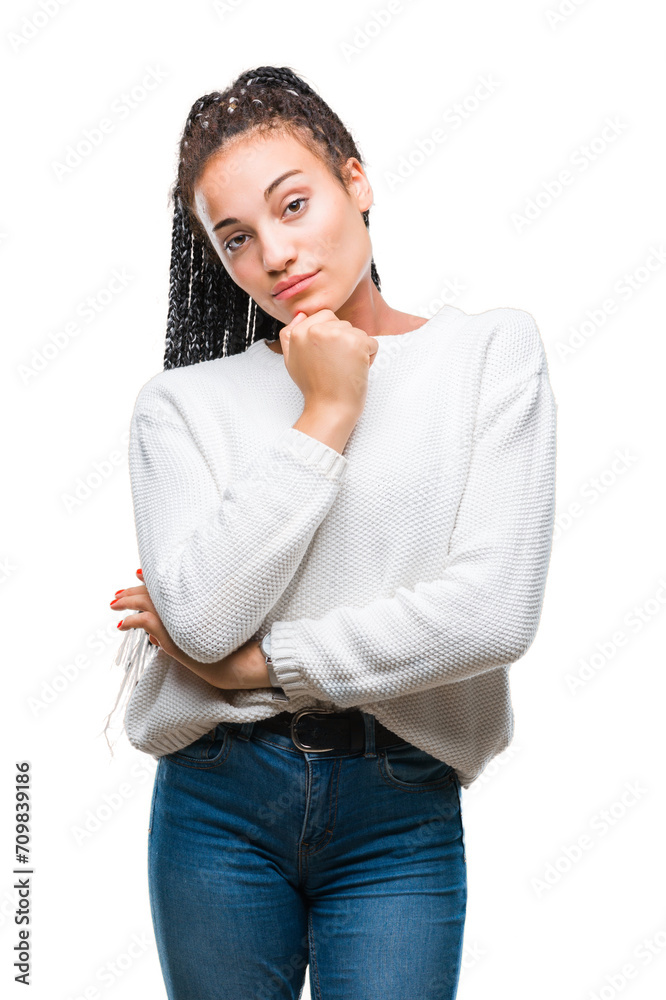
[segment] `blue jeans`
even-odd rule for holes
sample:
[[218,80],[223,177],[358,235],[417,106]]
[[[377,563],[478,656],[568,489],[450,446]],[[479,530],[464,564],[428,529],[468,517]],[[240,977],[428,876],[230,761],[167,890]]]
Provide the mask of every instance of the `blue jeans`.
[[169,1000],[299,1000],[308,963],[312,1000],[455,1000],[459,978],[467,897],[467,878],[459,780],[453,768],[408,743],[376,748],[372,716],[364,715],[366,738],[365,750],[301,751],[288,736],[270,732],[257,723],[220,724],[186,748],[158,759],[149,818],[148,863],[150,904],[160,962]]

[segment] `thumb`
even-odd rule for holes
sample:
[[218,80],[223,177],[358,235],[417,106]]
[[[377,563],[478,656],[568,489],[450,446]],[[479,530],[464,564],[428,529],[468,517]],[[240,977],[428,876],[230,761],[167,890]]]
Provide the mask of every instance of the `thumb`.
[[305,318],[307,314],[302,310],[297,312],[290,322],[280,331],[279,335],[283,356],[285,360],[285,364],[288,364],[289,356],[289,345],[291,332],[294,325],[295,325]]

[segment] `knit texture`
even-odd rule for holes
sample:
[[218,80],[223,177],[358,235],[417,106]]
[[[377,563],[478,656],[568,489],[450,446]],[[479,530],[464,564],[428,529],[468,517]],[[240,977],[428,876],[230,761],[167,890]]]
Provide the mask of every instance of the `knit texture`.
[[371,714],[398,735],[454,767],[463,786],[467,788],[514,736],[508,670],[532,645],[540,618],[551,550],[555,500],[556,411],[543,344],[532,316],[520,309],[500,308],[473,315],[446,305],[421,328],[396,336],[379,336],[364,409],[342,454],[293,427],[303,411],[303,396],[286,369],[284,358],[259,340],[242,354],[158,372],[139,391],[130,425],[129,462],[140,565],[154,606],[175,643],[198,662],[212,663],[271,630],[273,668],[290,701],[274,702],[270,688],[228,691],[214,687],[159,649],[133,687],[124,718],[131,745],[158,758],[190,743],[220,722],[260,721],[281,711],[309,708],[358,709]]

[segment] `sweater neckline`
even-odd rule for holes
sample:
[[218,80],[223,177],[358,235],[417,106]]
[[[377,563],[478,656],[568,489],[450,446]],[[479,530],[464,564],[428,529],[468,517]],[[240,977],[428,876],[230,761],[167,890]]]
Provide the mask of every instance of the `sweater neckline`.
[[[416,333],[424,332],[433,326],[437,319],[443,316],[446,310],[450,310],[455,307],[444,305],[420,327],[398,334],[375,335],[379,345],[376,356],[370,371],[370,375],[375,367],[376,362],[383,351],[383,346],[388,340],[400,341]],[[262,338],[252,344],[248,351],[254,351],[257,360],[265,359],[268,363],[279,364],[285,369],[283,355],[271,349],[268,345],[268,338]]]

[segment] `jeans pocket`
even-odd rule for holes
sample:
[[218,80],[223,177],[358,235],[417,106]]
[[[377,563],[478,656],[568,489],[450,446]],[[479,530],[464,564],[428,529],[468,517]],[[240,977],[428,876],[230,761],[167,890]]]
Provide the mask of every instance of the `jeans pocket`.
[[217,768],[226,761],[232,746],[232,731],[227,727],[221,724],[194,740],[191,744],[164,756],[168,761],[183,766],[199,769]]
[[451,765],[436,758],[412,744],[408,743],[400,746],[378,749],[378,764],[383,777],[393,786],[412,791],[423,791],[442,787],[448,785],[454,780],[456,773]]

